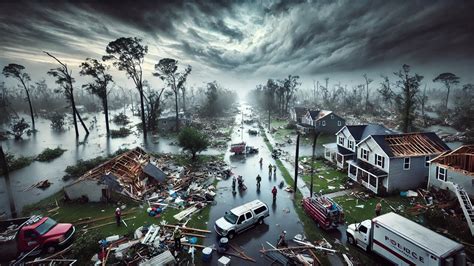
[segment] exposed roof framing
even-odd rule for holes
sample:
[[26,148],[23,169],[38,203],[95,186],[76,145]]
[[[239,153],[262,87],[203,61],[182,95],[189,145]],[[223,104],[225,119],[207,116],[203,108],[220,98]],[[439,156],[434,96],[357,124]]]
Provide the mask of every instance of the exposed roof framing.
[[419,156],[437,154],[443,153],[447,150],[446,146],[438,137],[434,138],[428,133],[409,133],[411,134],[385,135],[385,141],[388,146],[395,157],[414,156]]
[[430,162],[435,163],[445,166],[445,167],[455,171],[460,172],[466,175],[474,176],[474,145],[464,145],[453,151],[445,153],[437,157]]

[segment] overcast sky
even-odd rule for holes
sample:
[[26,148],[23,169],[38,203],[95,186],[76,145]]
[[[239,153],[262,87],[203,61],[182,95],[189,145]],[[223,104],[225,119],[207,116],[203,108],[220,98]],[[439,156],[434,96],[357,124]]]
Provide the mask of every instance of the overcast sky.
[[[329,77],[331,82],[352,85],[363,83],[362,74],[367,73],[379,83],[380,74],[390,75],[404,63],[411,65],[414,71],[424,76],[429,83],[440,72],[452,72],[460,76],[462,83],[474,82],[474,1],[282,1],[191,1],[164,3],[153,1],[4,1],[0,2],[0,63],[1,67],[12,62],[23,64],[34,80],[44,77],[53,84],[45,73],[55,65],[42,51],[51,52],[72,67],[77,77],[78,73],[77,67],[87,57],[99,58],[105,54],[105,48],[109,42],[121,37],[139,37],[150,48],[145,60],[145,78],[154,86],[162,86],[161,82],[151,75],[155,63],[161,58],[170,57],[179,60],[182,70],[188,64],[194,67],[188,85],[201,86],[204,82],[217,80],[227,87],[237,90],[252,88],[270,78],[282,78],[290,74],[302,76],[303,87],[312,87],[312,81]],[[119,86],[131,86],[124,73],[113,69],[112,73]]]

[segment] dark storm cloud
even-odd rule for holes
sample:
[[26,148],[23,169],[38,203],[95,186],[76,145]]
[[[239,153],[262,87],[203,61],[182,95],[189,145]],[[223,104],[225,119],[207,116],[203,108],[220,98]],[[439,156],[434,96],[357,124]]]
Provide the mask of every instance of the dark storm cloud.
[[285,75],[289,73],[312,74],[334,71],[350,71],[378,65],[386,65],[393,61],[406,60],[412,62],[432,62],[460,58],[474,58],[474,18],[474,1],[414,1],[404,2],[394,1],[264,1],[260,2],[246,1],[231,2],[227,1],[86,1],[65,2],[55,1],[26,2],[8,2],[0,4],[0,48],[8,53],[3,60],[13,60],[22,52],[40,51],[46,49],[81,58],[104,52],[105,45],[110,41],[122,36],[138,36],[157,47],[156,56],[164,57],[173,54],[193,65],[195,70],[211,68],[217,71],[233,71],[236,75],[249,73],[265,76]]

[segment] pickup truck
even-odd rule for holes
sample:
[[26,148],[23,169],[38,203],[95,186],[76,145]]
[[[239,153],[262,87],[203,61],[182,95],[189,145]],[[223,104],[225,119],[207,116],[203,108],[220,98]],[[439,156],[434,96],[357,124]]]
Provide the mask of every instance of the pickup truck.
[[348,242],[361,248],[366,251],[371,251],[383,257],[396,265],[442,265],[457,266],[466,265],[466,255],[462,245],[435,232],[397,214],[391,212],[360,223],[349,225],[346,231]]
[[33,216],[31,217],[5,221],[0,221],[0,252],[2,261],[9,261],[28,253],[32,256],[40,254],[42,252],[49,253],[53,253],[60,249],[69,245],[73,238],[75,232],[75,228],[72,224],[64,223],[58,223],[50,217]]

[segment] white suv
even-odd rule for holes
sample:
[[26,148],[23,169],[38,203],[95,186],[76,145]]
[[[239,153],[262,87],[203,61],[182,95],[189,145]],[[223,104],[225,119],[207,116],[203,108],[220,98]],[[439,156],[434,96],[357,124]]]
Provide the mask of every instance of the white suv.
[[262,224],[265,217],[269,217],[269,210],[267,205],[259,200],[255,200],[235,208],[225,213],[225,216],[220,218],[215,222],[214,227],[215,231],[221,236],[225,236],[231,239],[235,236],[235,234],[246,230],[257,224]]

